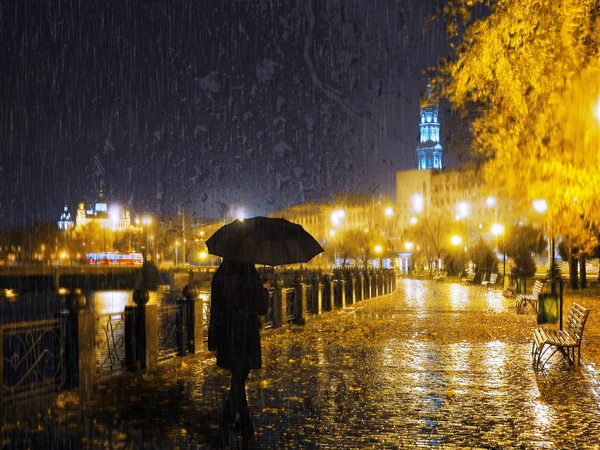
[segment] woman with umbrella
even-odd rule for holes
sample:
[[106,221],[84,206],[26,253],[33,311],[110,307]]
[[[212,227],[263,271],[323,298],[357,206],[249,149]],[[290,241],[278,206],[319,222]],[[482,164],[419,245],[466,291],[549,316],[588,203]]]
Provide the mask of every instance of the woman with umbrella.
[[253,263],[224,260],[213,277],[211,288],[211,308],[208,345],[209,350],[216,354],[217,366],[231,371],[231,387],[224,407],[219,429],[220,444],[226,445],[230,426],[234,424],[238,413],[244,444],[248,445],[253,439],[254,431],[248,407],[245,386],[250,370],[261,368],[260,316],[267,314],[268,300],[268,285],[263,283]]
[[323,250],[319,243],[299,225],[280,218],[257,217],[236,221],[219,228],[205,243],[211,254],[223,257],[223,261],[213,278],[211,289],[211,313],[209,331],[209,350],[216,352],[217,366],[231,370],[232,374],[231,386],[220,425],[221,444],[226,444],[229,426],[239,414],[245,446],[253,439],[253,428],[249,414],[245,390],[245,383],[250,370],[261,367],[261,354],[259,324],[259,315],[267,314],[268,300],[268,284],[263,284],[254,264],[260,264],[274,266],[308,261]]

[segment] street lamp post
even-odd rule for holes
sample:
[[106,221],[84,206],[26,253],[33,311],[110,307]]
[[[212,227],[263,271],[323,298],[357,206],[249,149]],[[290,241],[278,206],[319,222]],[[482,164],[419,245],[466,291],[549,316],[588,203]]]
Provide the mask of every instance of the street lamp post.
[[[549,259],[550,263],[551,281],[551,295],[556,296],[556,279],[555,267],[556,263],[555,258],[555,245],[554,232],[551,222],[547,229],[549,229],[549,249],[550,255]],[[546,200],[543,199],[533,200],[532,205],[536,212],[543,214],[547,211],[548,206]]]
[[496,238],[496,240],[499,235],[502,235],[502,239],[503,261],[503,274],[502,287],[504,288],[505,283],[506,267],[506,258],[504,242],[504,227],[502,224],[498,223],[494,223],[492,227],[492,232]]
[[150,217],[148,216],[144,216],[142,220],[142,223],[144,226],[146,237],[146,244],[144,260],[148,262],[148,245],[149,243],[148,228],[152,221]]

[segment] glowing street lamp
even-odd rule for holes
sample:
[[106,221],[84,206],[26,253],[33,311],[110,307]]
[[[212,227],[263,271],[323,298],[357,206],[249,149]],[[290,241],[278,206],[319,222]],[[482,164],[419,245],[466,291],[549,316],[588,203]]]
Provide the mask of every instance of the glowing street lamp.
[[412,251],[414,247],[414,244],[411,242],[406,242],[405,245],[405,249],[408,251]]
[[451,238],[451,241],[452,245],[457,246],[461,245],[462,243],[462,239],[461,237],[457,235],[453,235]]
[[533,201],[532,200],[532,205],[535,211],[541,214],[545,213],[547,209],[547,203],[545,199],[538,199]]
[[380,245],[376,245],[375,247],[375,251],[379,258],[379,269],[383,268],[382,267],[382,254],[381,256],[382,250],[382,246]]
[[[549,238],[550,240],[549,245],[550,258],[551,280],[551,291],[552,295],[556,295],[555,268],[555,244],[554,233],[552,228],[550,225]],[[537,199],[532,201],[532,205],[535,211],[541,214],[545,214],[548,208],[547,200],[543,199]],[[560,315],[560,327],[562,330],[562,315]]]

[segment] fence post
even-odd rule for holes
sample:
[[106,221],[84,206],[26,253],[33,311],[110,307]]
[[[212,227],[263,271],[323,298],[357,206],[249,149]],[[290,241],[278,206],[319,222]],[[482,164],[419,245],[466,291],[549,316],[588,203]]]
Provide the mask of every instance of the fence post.
[[296,284],[295,289],[296,289],[295,296],[295,315],[294,324],[305,325],[305,320],[307,305],[307,285],[301,282]]
[[94,355],[95,339],[95,320],[93,314],[87,310],[86,299],[79,289],[75,289],[67,298],[67,311],[60,314],[64,324],[64,340],[63,338],[65,387],[79,386],[84,396],[88,398],[92,391],[94,380],[95,359]]
[[340,299],[339,303],[342,309],[346,307],[346,284],[347,284],[345,279],[340,279],[339,281],[338,279],[339,287],[339,295]]
[[352,276],[350,275],[347,281],[347,286],[348,300],[351,304],[355,304],[356,302],[356,279]]
[[371,278],[369,274],[365,272],[364,281],[364,294],[363,299],[365,300],[370,298],[371,296]]
[[158,367],[158,310],[157,305],[148,305],[149,295],[148,291],[141,289],[137,289],[133,295],[134,301],[137,305],[133,310],[133,333],[135,337],[134,362],[139,362],[141,368],[148,372],[152,372]]
[[321,282],[318,282],[312,286],[317,291],[313,291],[313,314],[322,314],[323,310],[323,288]]
[[199,296],[198,290],[195,286],[187,284],[183,290],[183,294],[186,300],[185,302],[187,321],[186,319],[187,349],[191,354],[199,353],[203,348],[203,301]]
[[385,294],[384,285],[384,280],[385,274],[383,273],[379,273],[378,276],[378,281],[377,285],[378,291],[378,295],[383,295]]
[[282,283],[278,283],[278,284],[274,289],[274,300],[273,323],[273,327],[281,327],[284,322],[284,317],[286,316],[287,306],[286,302],[287,300],[283,287],[278,285]]
[[374,273],[371,278],[371,298],[373,298],[378,296],[378,291],[377,287],[378,283],[378,278],[379,278],[378,274]]

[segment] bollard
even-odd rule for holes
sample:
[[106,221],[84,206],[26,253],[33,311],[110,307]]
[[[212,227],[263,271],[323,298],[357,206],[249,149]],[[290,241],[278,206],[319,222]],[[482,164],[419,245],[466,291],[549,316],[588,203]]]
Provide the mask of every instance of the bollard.
[[274,307],[273,316],[273,327],[276,328],[283,326],[285,320],[287,307],[287,299],[284,293],[284,288],[278,285],[277,287],[273,288]]
[[148,291],[142,289],[138,289],[133,293],[133,297],[136,307],[126,307],[126,339],[131,339],[126,345],[126,361],[130,367],[137,367],[143,369],[147,372],[152,372],[158,367],[158,310],[157,305],[148,305],[149,295]]
[[93,390],[95,367],[94,349],[95,345],[95,322],[93,314],[87,310],[86,298],[79,289],[75,289],[67,298],[67,311],[60,313],[64,324],[64,350],[65,386],[69,388],[77,385],[85,397],[89,397]]
[[323,285],[319,282],[313,285],[313,299],[312,304],[313,310],[313,314],[322,314],[323,310]]
[[338,287],[338,294],[339,298],[338,301],[341,308],[345,308],[346,306],[346,285],[347,283],[345,279],[338,280],[338,282],[339,286]]
[[184,323],[186,331],[186,351],[192,354],[202,351],[204,346],[203,339],[203,301],[199,296],[198,290],[195,286],[187,284],[184,288],[182,293],[185,299],[185,313],[186,319]]
[[296,283],[295,290],[296,288],[295,297],[295,315],[294,322],[295,324],[304,325],[306,320],[305,318],[306,314],[307,306],[307,284],[301,283]]
[[356,294],[357,283],[355,278],[351,276],[350,275],[347,281],[347,297],[350,304],[354,305],[356,302],[357,297]]

